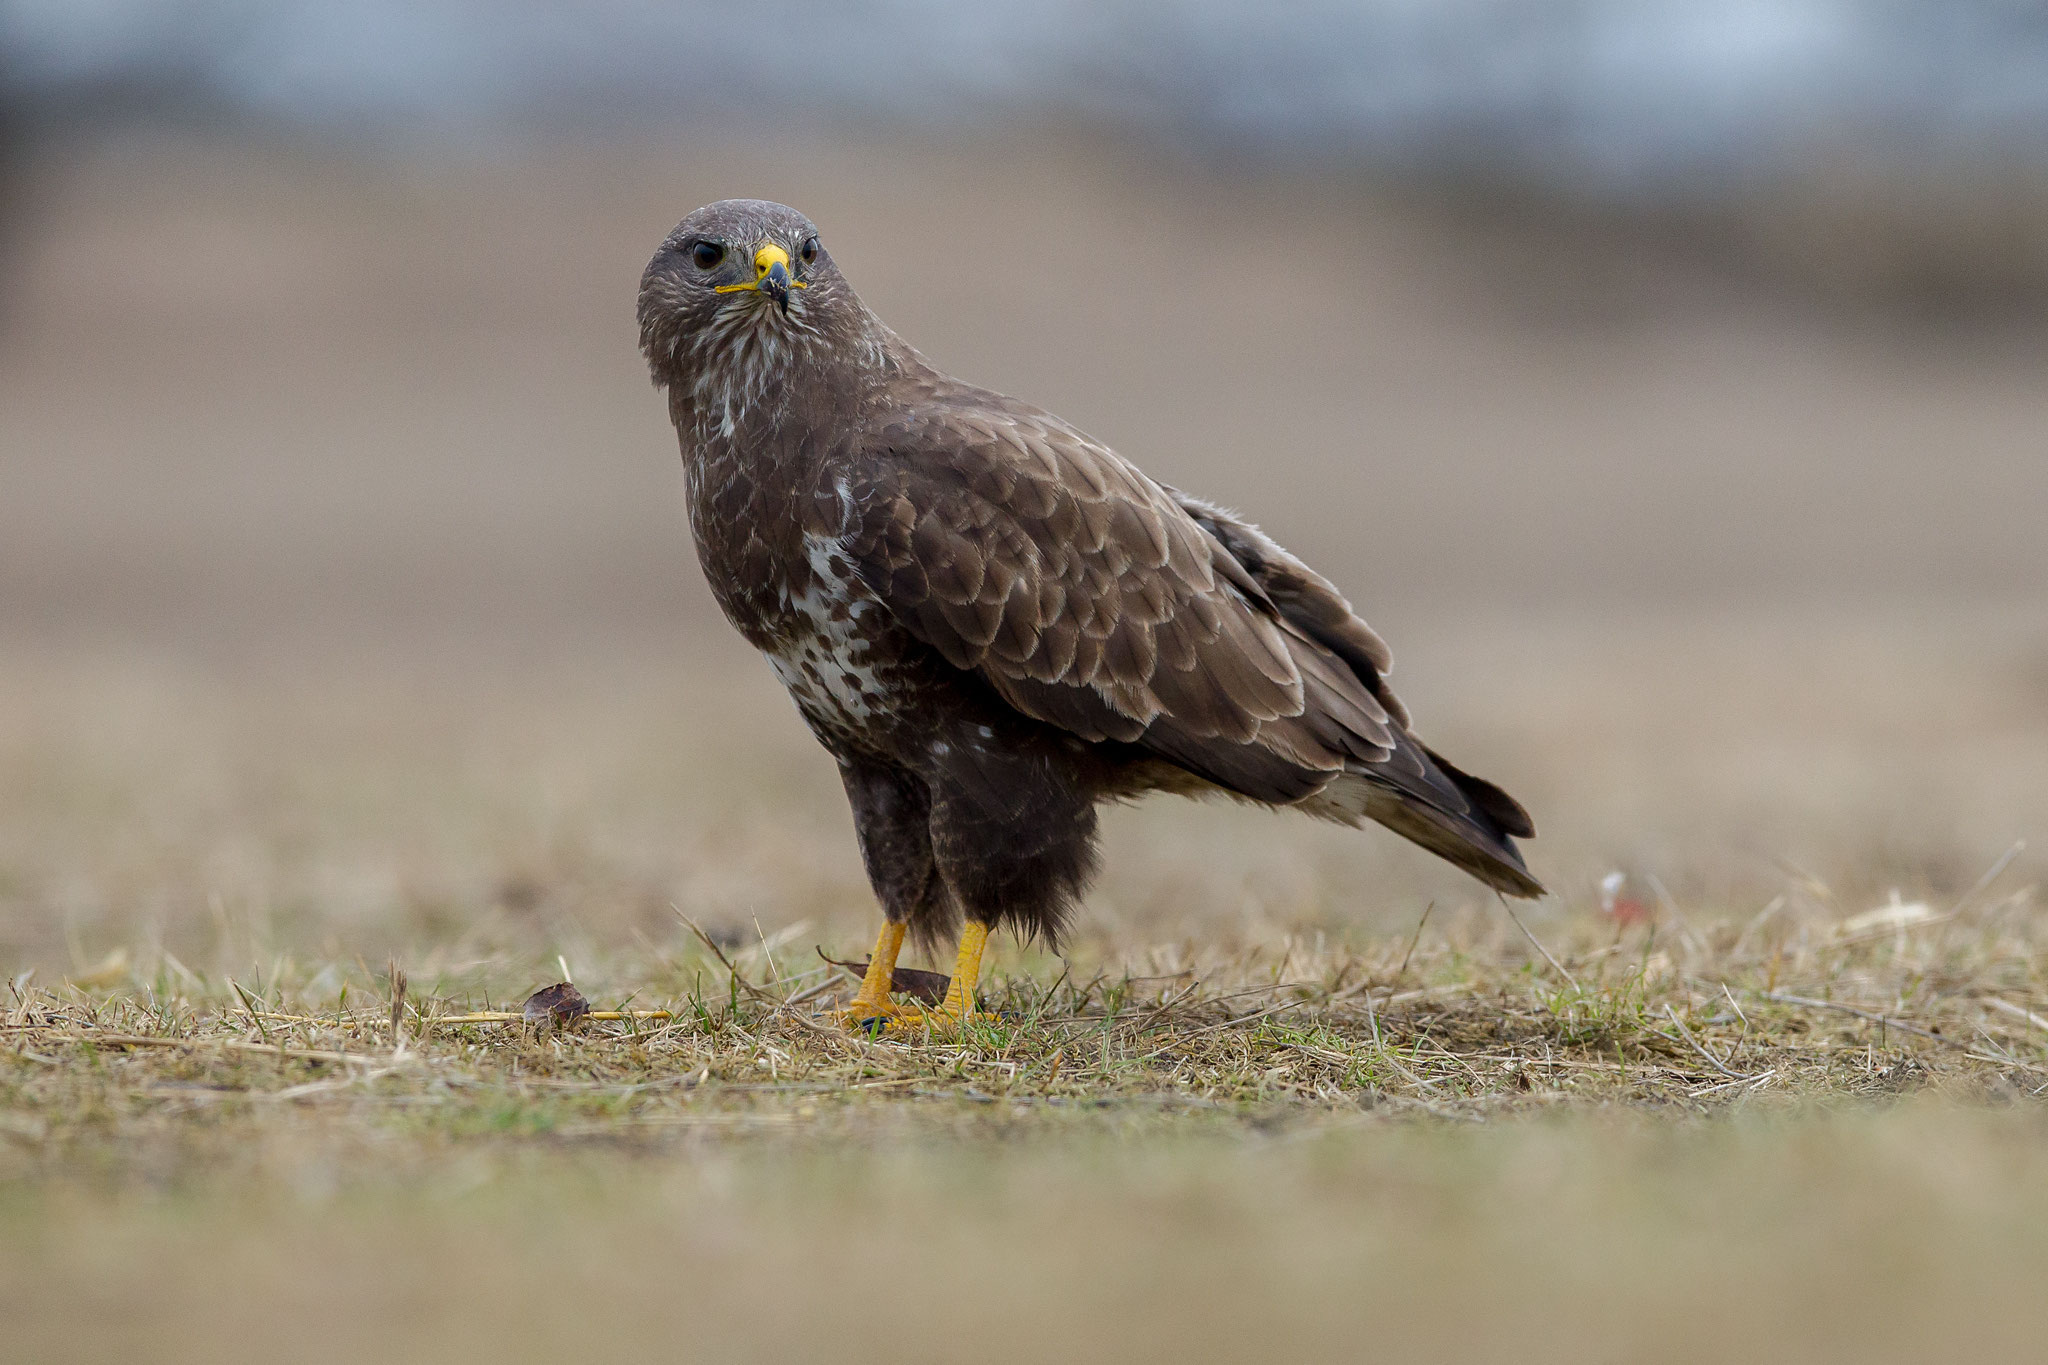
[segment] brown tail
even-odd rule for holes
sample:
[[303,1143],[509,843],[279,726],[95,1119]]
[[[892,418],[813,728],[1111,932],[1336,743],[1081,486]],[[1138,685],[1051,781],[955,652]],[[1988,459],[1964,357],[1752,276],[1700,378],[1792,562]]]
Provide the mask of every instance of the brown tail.
[[1530,874],[1514,839],[1534,835],[1534,824],[1525,809],[1497,786],[1463,772],[1412,739],[1420,764],[1419,774],[1409,764],[1361,765],[1356,771],[1366,784],[1365,815],[1464,870],[1502,893],[1528,899],[1546,894],[1544,886]]

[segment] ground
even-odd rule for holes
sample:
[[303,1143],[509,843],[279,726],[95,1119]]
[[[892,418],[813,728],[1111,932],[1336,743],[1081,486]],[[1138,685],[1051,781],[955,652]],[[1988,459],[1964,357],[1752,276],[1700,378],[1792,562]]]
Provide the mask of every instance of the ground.
[[[1951,911],[1850,929],[1804,919],[1686,928],[1662,913],[1593,947],[1587,923],[1550,945],[1555,969],[1470,912],[1363,950],[1296,938],[1230,954],[1160,949],[1140,976],[1025,957],[996,974],[989,1003],[1009,1017],[954,1043],[864,1042],[834,1030],[818,1012],[837,972],[807,965],[802,932],[700,953],[674,942],[618,975],[617,1003],[679,1016],[540,1033],[519,1025],[436,1025],[434,1015],[505,1000],[555,965],[499,955],[448,961],[390,1032],[390,981],[341,963],[292,963],[228,988],[162,960],[146,980],[19,992],[0,1057],[0,1300],[24,1359],[183,1351],[164,1342],[295,1341],[297,1358],[356,1357],[401,1332],[412,1349],[542,1358],[589,1346],[759,1353],[802,1333],[853,1359],[954,1359],[946,1333],[983,1359],[1336,1352],[1362,1323],[1395,1355],[1499,1351],[1550,1359],[1524,1332],[1541,1319],[1574,1358],[1854,1358],[1960,1348],[2024,1353],[2038,1326],[1977,1307],[2030,1300],[2041,1273],[2048,1046],[2037,931],[2024,928],[2023,899],[1987,891]],[[886,1316],[885,1350],[857,1334]]]
[[[0,1219],[0,1352],[20,1359],[642,1355],[935,1359],[1349,1358],[1816,1359],[2038,1352],[2048,1173],[2048,989],[2039,888],[2048,870],[2048,564],[2023,487],[2041,463],[2042,349],[2023,338],[1882,333],[1708,290],[1560,318],[1494,292],[1465,246],[1355,186],[1242,184],[1031,145],[993,157],[928,148],[782,155],[679,167],[672,146],[425,177],[264,149],[115,149],[50,168],[24,222],[0,366]],[[1104,873],[1065,952],[1000,942],[985,997],[1000,1017],[957,1041],[858,1041],[827,1024],[851,983],[817,956],[864,957],[875,918],[833,768],[694,583],[665,420],[632,352],[631,285],[650,245],[696,200],[744,190],[799,202],[879,309],[944,365],[1074,415],[1165,479],[1241,506],[1348,589],[1389,640],[1423,735],[1535,811],[1531,863],[1557,894],[1515,912],[1396,840],[1241,808],[1161,801],[1109,813]],[[1219,259],[1255,210],[1288,260],[1324,261],[1319,290],[1205,295],[1157,278],[1045,269],[1043,242],[1162,239]],[[509,1006],[566,976],[599,1008],[667,1014],[547,1032],[449,1018]],[[972,298],[927,287],[934,242],[985,245]],[[137,220],[152,224],[150,268],[108,271]]]
[[[1739,1351],[1825,1360],[1962,1340],[2024,1355],[2033,1320],[1976,1308],[2028,1299],[2042,1272],[2048,1034],[2041,920],[2026,854],[1923,862],[1895,897],[1869,877],[1916,870],[1862,846],[1818,870],[1743,870],[1776,888],[1738,906],[1714,899],[1712,867],[1630,868],[1610,895],[1585,873],[1519,915],[1386,841],[1234,808],[1150,805],[1111,820],[1109,874],[1066,958],[1006,943],[994,957],[986,1001],[1001,1018],[958,1041],[861,1041],[833,1028],[826,1011],[853,983],[817,956],[859,957],[873,919],[829,772],[765,677],[696,680],[679,660],[671,684],[415,684],[401,708],[363,679],[159,688],[123,735],[100,728],[108,682],[14,680],[8,761],[14,884],[53,898],[118,887],[104,914],[15,923],[35,967],[0,1006],[0,1311],[23,1358],[203,1357],[237,1341],[285,1342],[301,1358],[359,1358],[400,1333],[414,1350],[540,1359],[591,1347],[776,1355],[779,1343],[824,1340],[849,1359],[1240,1357],[1263,1348],[1340,1357],[1363,1329],[1394,1355],[1711,1359]],[[509,1005],[567,974],[597,1007],[669,1014],[556,1030],[440,1020]],[[1589,874],[1603,865],[1563,832],[1556,858]],[[392,966],[407,978],[395,1035]]]

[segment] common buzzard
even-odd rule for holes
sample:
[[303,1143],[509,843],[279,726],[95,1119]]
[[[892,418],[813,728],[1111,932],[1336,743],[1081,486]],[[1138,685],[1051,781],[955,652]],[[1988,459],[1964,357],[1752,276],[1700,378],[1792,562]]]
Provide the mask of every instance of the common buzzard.
[[[667,237],[646,268],[637,300],[641,345],[680,439],[695,546],[710,587],[731,623],[766,656],[816,737],[838,762],[885,925],[846,1020],[853,1028],[956,1027],[970,1016],[986,935],[999,926],[1056,940],[1095,866],[1096,804],[1155,791],[1228,795],[1355,825],[1373,819],[1510,895],[1541,895],[1512,839],[1534,833],[1528,813],[1498,787],[1462,772],[1420,742],[1386,680],[1389,650],[1331,584],[1236,514],[1152,480],[1116,453],[1046,411],[939,373],[860,302],[806,217],[777,203],[731,199],[696,210]],[[964,921],[950,991],[935,1011],[889,999],[892,970],[907,930],[930,942]]]

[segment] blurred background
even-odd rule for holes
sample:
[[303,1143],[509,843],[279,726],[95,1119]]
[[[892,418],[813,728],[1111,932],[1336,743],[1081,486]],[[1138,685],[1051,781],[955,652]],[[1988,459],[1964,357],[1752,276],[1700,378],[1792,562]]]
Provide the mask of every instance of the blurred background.
[[[703,591],[687,538],[675,441],[634,346],[637,273],[678,217],[721,196],[773,197],[808,212],[867,301],[942,368],[1053,408],[1168,481],[1245,510],[1344,587],[1395,648],[1397,683],[1438,747],[1526,798],[1544,831],[1530,857],[1575,915],[1610,868],[1654,876],[1700,913],[1748,913],[1788,893],[1854,910],[1889,890],[1953,896],[2017,839],[2048,840],[2048,16],[2007,0],[1471,0],[1334,4],[761,4],[0,0],[0,968],[81,972],[112,948],[358,953],[480,934],[598,951],[673,932],[672,903],[711,923],[813,924],[851,945],[872,913],[832,768]],[[1471,884],[1382,838],[1236,811],[1162,804],[1116,815],[1090,933],[1146,941],[1267,924],[1403,933],[1429,898],[1479,903]]]

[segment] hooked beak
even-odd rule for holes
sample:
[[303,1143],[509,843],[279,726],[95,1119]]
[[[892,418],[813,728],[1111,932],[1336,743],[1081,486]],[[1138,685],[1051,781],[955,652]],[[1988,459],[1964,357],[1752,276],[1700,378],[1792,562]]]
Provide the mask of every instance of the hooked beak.
[[758,248],[754,258],[756,276],[754,282],[716,287],[718,293],[743,292],[758,292],[767,294],[787,317],[789,309],[788,299],[792,290],[806,288],[807,284],[792,277],[788,253],[778,245],[766,244]]

